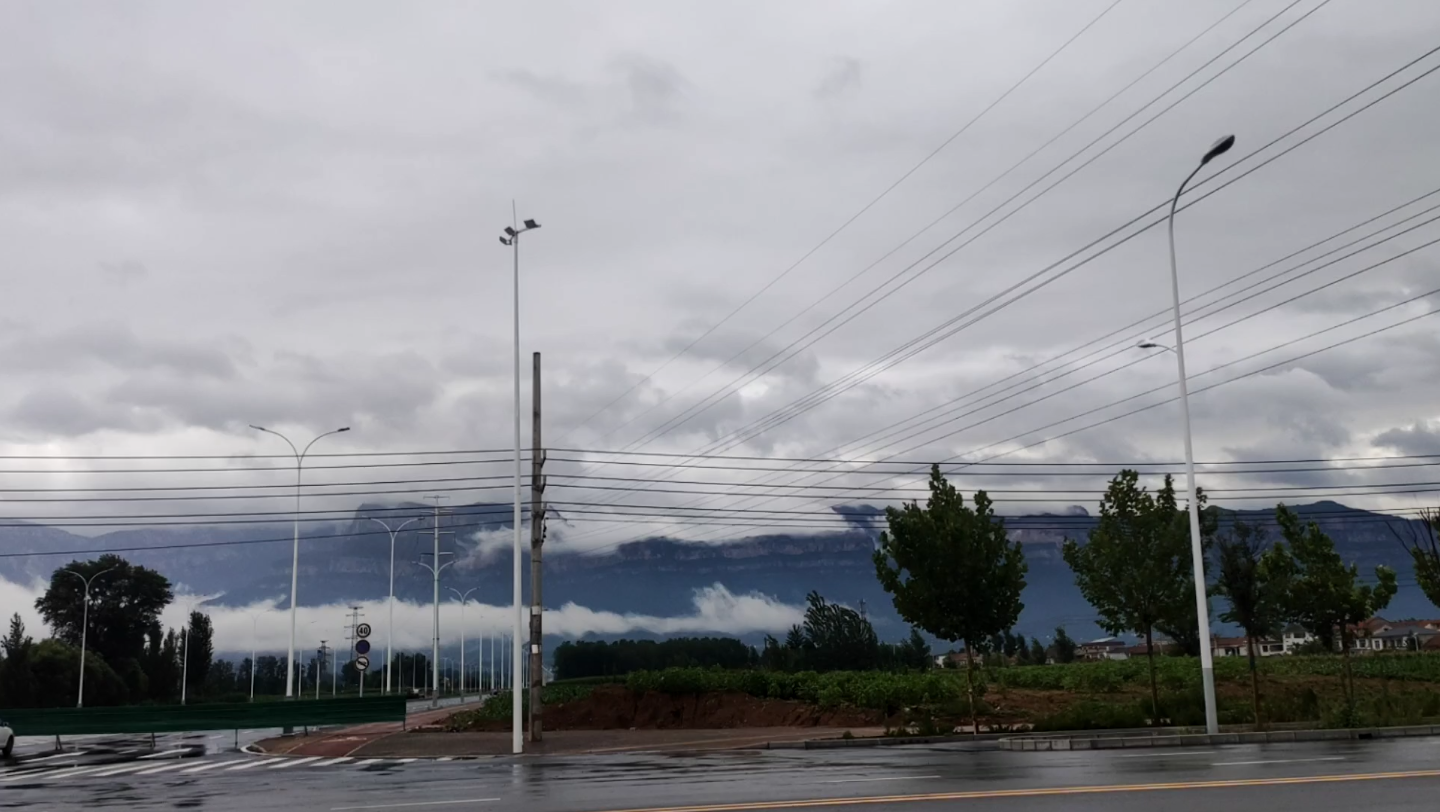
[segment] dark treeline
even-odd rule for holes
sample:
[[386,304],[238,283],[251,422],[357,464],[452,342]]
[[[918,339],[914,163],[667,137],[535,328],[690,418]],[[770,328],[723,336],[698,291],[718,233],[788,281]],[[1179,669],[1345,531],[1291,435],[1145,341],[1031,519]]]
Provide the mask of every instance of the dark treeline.
[[758,659],[755,650],[737,639],[718,637],[676,638],[659,641],[646,640],[590,641],[564,642],[554,650],[554,665],[558,679],[568,679],[604,676],[622,676],[635,671],[664,669],[674,667],[718,667],[728,669],[741,669],[754,666]]

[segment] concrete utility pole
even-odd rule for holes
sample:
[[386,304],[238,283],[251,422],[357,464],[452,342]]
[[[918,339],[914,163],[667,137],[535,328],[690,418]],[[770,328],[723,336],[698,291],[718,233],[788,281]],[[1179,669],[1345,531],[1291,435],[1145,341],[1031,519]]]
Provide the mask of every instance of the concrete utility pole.
[[[446,497],[438,495],[429,497],[435,501],[434,513],[433,542],[434,546],[433,565],[421,564],[432,572],[433,580],[433,587],[432,684],[431,698],[433,707],[439,707],[440,653],[440,572],[454,561],[441,564],[440,537],[442,533],[440,526],[442,510],[440,502]],[[451,552],[442,555],[453,555]]]
[[542,548],[545,538],[543,492],[546,486],[543,471],[545,455],[542,445],[541,394],[541,354],[536,351],[533,355],[532,386],[532,463],[531,486],[531,553],[530,558],[531,582],[530,639],[528,666],[529,690],[529,741],[538,743],[542,738],[542,686],[540,678],[543,655]]

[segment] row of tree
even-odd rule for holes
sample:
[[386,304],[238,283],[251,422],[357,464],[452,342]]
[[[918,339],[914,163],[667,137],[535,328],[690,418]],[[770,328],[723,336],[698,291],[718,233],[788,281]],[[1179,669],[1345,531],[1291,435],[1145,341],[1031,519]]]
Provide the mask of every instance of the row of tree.
[[[998,649],[1014,656],[1023,648],[1032,662],[1038,652],[1010,632],[1019,617],[1027,567],[1020,544],[1010,540],[985,491],[979,491],[970,506],[935,466],[931,471],[929,500],[886,509],[888,526],[873,557],[878,577],[902,618],[940,639],[964,644],[974,721],[973,673],[977,656]],[[1387,606],[1397,590],[1395,572],[1383,566],[1374,571],[1375,584],[1363,583],[1357,566],[1344,563],[1329,535],[1281,504],[1275,514],[1282,538],[1272,544],[1260,527],[1230,520],[1222,533],[1222,512],[1205,507],[1203,491],[1198,497],[1203,554],[1217,559],[1206,569],[1216,576],[1205,592],[1223,597],[1229,605],[1219,618],[1242,627],[1250,641],[1254,670],[1254,640],[1275,635],[1287,622],[1300,624],[1331,650],[1338,647],[1346,659],[1343,676],[1347,699],[1354,696],[1348,656],[1355,627]],[[1099,625],[1112,634],[1134,633],[1144,640],[1149,664],[1154,719],[1161,718],[1154,660],[1156,632],[1169,636],[1182,653],[1196,654],[1209,642],[1200,640],[1188,511],[1179,506],[1171,477],[1153,492],[1140,485],[1138,472],[1124,469],[1110,482],[1100,504],[1100,515],[1085,544],[1066,539],[1062,555],[1075,574],[1077,586],[1099,616]],[[1430,535],[1407,544],[1416,562],[1417,578],[1432,600],[1440,604],[1440,517],[1426,515]],[[1251,679],[1259,718],[1258,680]]]

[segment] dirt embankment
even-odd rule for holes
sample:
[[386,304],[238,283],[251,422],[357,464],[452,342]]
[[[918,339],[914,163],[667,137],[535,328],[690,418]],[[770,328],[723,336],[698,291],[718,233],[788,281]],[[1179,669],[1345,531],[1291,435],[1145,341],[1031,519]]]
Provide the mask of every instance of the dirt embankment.
[[[789,727],[867,727],[883,725],[886,720],[880,712],[854,708],[824,709],[812,704],[792,701],[762,699],[739,693],[719,693],[699,695],[637,694],[622,686],[601,686],[582,699],[546,707],[544,711],[544,727],[553,730],[677,729],[711,729]],[[452,729],[477,730],[509,730],[509,719],[471,723],[459,728],[452,717]]]

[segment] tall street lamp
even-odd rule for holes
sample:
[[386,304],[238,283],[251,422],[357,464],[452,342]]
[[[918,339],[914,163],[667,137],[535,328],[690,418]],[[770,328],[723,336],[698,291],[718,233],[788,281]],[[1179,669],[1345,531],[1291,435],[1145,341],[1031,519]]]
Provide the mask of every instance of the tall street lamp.
[[[517,685],[520,678],[521,643],[523,628],[521,587],[522,581],[521,496],[521,401],[519,252],[520,238],[523,233],[541,227],[534,219],[526,219],[521,228],[507,226],[500,242],[513,248],[514,332],[514,445],[513,576],[514,630],[511,655],[513,672],[512,681]],[[512,693],[512,753],[517,754],[523,753],[522,704],[519,691]]]
[[465,614],[465,607],[469,596],[479,588],[474,587],[462,593],[454,587],[449,587],[450,591],[456,595],[460,603],[461,612],[460,619],[460,645],[459,682],[460,696],[463,703],[465,683],[465,639],[464,634],[465,624],[464,620]]
[[424,517],[417,516],[407,520],[394,529],[382,520],[370,517],[370,520],[384,527],[390,536],[390,564],[386,659],[384,670],[384,693],[389,694],[391,690],[391,661],[392,655],[394,622],[393,618],[394,602],[394,574],[395,548],[397,535],[410,523],[420,520]]
[[188,667],[189,639],[193,622],[193,616],[197,607],[210,599],[208,596],[186,602],[186,622],[182,629],[182,681],[180,702],[182,706],[186,704],[188,681]]
[[254,612],[246,612],[252,619],[252,656],[250,660],[250,701],[253,702],[255,693],[255,679],[257,652],[258,636],[258,613]]
[[1201,653],[1202,676],[1206,713],[1207,732],[1212,736],[1219,732],[1213,669],[1213,653],[1211,649],[1206,585],[1197,493],[1192,435],[1180,305],[1180,295],[1174,233],[1174,221],[1179,199],[1186,186],[1205,165],[1231,148],[1235,142],[1235,135],[1227,135],[1219,140],[1206,151],[1198,164],[1180,185],[1172,200],[1168,220],[1168,229],[1173,302],[1175,347],[1183,422],[1193,575]]
[[304,457],[315,443],[327,436],[350,431],[350,427],[343,427],[318,435],[307,444],[303,450],[297,450],[295,445],[284,434],[261,426],[251,424],[250,428],[279,437],[289,445],[296,460],[296,474],[295,513],[293,526],[292,578],[290,598],[290,622],[289,643],[287,663],[286,698],[294,698],[295,650],[298,573],[299,529],[302,473]]
[[63,569],[59,571],[76,576],[81,579],[84,585],[82,611],[82,632],[79,683],[76,708],[83,708],[83,701],[86,649],[88,626],[88,608],[91,583],[97,578],[118,568],[118,565],[96,573],[88,578],[73,570]]

